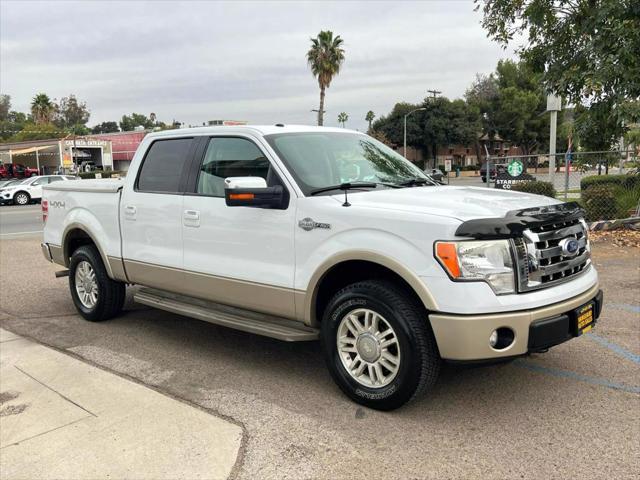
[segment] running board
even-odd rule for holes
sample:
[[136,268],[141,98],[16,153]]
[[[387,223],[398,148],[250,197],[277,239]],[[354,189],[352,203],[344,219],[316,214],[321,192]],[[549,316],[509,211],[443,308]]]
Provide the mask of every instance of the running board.
[[317,340],[319,336],[319,331],[296,321],[242,309],[155,289],[141,288],[134,296],[134,300],[139,303],[156,308],[215,324],[251,333],[291,342]]

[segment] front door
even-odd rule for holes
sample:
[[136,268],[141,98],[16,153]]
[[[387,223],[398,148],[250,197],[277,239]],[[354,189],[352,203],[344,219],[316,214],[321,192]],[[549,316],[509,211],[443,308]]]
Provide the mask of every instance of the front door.
[[127,276],[131,282],[172,291],[179,291],[183,284],[183,262],[182,221],[184,182],[188,174],[187,168],[195,141],[193,138],[172,138],[157,140],[152,143],[143,160],[135,183],[123,193],[120,210],[123,257]]
[[183,229],[185,281],[194,296],[225,304],[285,317],[294,318],[294,240],[295,198],[291,197],[285,210],[226,206],[224,195],[224,179],[228,177],[257,176],[264,178],[269,186],[282,185],[286,193],[290,191],[267,156],[252,138],[236,136],[232,137],[210,137],[200,149],[201,159],[197,161],[197,174],[192,177],[191,193],[185,195],[182,223]]

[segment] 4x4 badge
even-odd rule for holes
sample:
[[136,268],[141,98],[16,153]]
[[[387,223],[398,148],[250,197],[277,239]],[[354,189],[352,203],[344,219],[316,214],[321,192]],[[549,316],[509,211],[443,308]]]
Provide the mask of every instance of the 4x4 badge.
[[327,223],[323,223],[315,222],[312,218],[307,217],[299,221],[298,224],[299,227],[306,231],[310,231],[316,228],[325,229],[330,229],[331,225]]

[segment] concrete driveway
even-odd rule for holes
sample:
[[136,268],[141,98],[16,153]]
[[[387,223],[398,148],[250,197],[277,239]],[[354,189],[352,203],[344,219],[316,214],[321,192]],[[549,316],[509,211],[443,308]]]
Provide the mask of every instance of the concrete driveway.
[[245,479],[300,478],[352,479],[463,478],[637,478],[640,463],[640,251],[594,244],[595,262],[599,268],[606,301],[603,315],[594,332],[543,353],[500,366],[468,368],[446,367],[435,390],[396,412],[383,413],[360,407],[344,397],[326,373],[318,343],[289,344],[130,304],[122,317],[103,323],[89,323],[77,316],[70,300],[66,279],[55,279],[53,274],[59,267],[44,262],[36,239],[3,237],[0,243],[0,327],[51,346],[67,354],[206,409],[211,414],[230,419],[244,428],[243,442],[234,476]]

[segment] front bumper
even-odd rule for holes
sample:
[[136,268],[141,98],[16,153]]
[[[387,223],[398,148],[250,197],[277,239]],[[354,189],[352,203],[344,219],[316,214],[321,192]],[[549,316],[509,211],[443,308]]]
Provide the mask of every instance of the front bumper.
[[[494,314],[470,315],[460,315],[441,313],[432,313],[429,317],[442,359],[461,361],[490,360],[521,355],[531,352],[540,351],[573,338],[569,313],[590,301],[595,301],[594,319],[599,316],[602,306],[602,293],[597,284],[588,290],[568,300],[536,309]],[[510,328],[516,335],[510,347],[497,351],[488,344],[492,331],[502,327]]]

